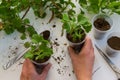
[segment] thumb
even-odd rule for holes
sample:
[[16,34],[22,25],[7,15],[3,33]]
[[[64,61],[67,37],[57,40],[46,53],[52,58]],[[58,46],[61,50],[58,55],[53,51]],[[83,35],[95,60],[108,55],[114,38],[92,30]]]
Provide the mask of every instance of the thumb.
[[39,76],[43,76],[44,80],[45,79],[51,66],[51,64],[49,62],[43,70],[42,74]]
[[27,63],[27,69],[28,69],[30,73],[32,73],[36,74],[36,71],[34,66],[32,62],[28,59],[26,59]]
[[68,49],[70,56],[72,60],[73,62],[75,58],[76,60],[76,54],[74,50],[69,46]]

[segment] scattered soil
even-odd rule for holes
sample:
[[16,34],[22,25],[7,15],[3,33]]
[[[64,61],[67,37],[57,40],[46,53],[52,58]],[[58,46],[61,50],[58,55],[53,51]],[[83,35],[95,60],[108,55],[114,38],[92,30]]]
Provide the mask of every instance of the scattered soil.
[[3,29],[3,25],[0,21],[0,30],[2,30]]
[[42,33],[43,34],[43,38],[46,40],[48,40],[50,36],[50,31],[47,30]]
[[68,75],[71,76],[71,74]]
[[67,46],[67,43],[64,43],[65,46]]
[[58,40],[58,38],[54,39],[57,40]]
[[62,56],[58,56],[56,59],[53,55],[52,57],[59,65],[63,60],[64,62],[64,58]]
[[94,21],[94,26],[98,29],[102,31],[104,31],[109,30],[111,26],[110,25],[104,18],[98,18],[98,19]]
[[64,53],[64,50],[62,50],[62,53]]
[[74,70],[72,72],[74,75]]
[[57,27],[55,26],[57,25],[53,25],[53,28]]
[[112,36],[114,37],[109,38],[107,42],[110,47],[116,50],[120,50],[120,38],[116,36]]
[[19,62],[18,66],[19,65],[23,65],[23,62]]
[[59,43],[54,41],[54,45],[59,46],[61,45],[59,44],[57,44]]
[[15,40],[18,38],[14,37],[14,41]]

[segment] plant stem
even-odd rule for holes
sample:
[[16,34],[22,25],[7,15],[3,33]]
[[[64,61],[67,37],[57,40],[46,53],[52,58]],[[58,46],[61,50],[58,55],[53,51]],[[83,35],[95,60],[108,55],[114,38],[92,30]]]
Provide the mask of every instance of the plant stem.
[[23,20],[24,18],[27,14],[30,9],[30,6],[29,6],[22,18]]
[[57,4],[53,1],[55,0],[51,0],[53,4],[56,8],[60,9],[60,7],[56,5]]
[[49,24],[51,22],[54,17],[54,11],[52,11],[52,13],[51,17],[48,22]]

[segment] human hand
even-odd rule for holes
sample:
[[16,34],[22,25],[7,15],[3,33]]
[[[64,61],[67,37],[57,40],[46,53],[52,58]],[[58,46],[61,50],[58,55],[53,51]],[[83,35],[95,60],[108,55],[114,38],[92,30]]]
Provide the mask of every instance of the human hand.
[[95,59],[94,54],[94,48],[93,48],[91,40],[87,37],[87,38],[83,47],[80,53],[78,54],[76,54],[74,50],[70,47],[67,49],[69,49],[69,53],[72,61],[74,71],[76,75],[77,79],[78,80],[91,80],[92,78],[92,72],[94,61],[94,57]]
[[47,64],[43,70],[43,72],[39,75],[36,71],[33,64],[32,63],[29,59],[26,59],[23,64],[22,70],[20,78],[20,80],[45,80],[48,72],[51,66],[51,64]]

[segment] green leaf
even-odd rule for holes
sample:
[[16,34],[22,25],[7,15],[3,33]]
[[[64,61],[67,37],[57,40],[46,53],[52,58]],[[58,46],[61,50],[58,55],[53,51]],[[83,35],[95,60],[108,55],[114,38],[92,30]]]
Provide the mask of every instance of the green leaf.
[[27,39],[26,38],[26,34],[24,32],[20,38],[23,40]]
[[32,37],[33,34],[37,34],[37,33],[34,28],[35,27],[29,26],[27,29],[28,32],[30,37]]
[[89,23],[85,23],[87,24],[85,25],[86,24],[82,25],[87,33],[91,31],[92,27],[93,26]]
[[22,25],[18,27],[17,26],[17,31],[19,31],[21,33],[25,33],[26,29],[24,25],[23,27]]
[[30,22],[29,19],[24,19],[24,23],[27,24],[31,23]]
[[63,14],[63,18],[61,18],[65,21],[69,21],[69,16],[67,14]]
[[25,53],[24,58],[34,59],[34,54],[29,51]]
[[120,0],[119,2],[115,1],[113,2],[112,2],[109,4],[108,5],[109,8],[115,8],[113,9],[120,7]]
[[25,42],[24,46],[25,48],[29,48],[30,46],[30,42]]
[[60,0],[60,2],[62,5],[65,1],[64,0]]
[[9,25],[3,25],[4,29],[4,31],[8,34],[10,34],[14,32],[14,28]]
[[69,2],[69,3],[74,9],[76,7],[74,3],[73,2]]
[[70,24],[68,22],[64,22],[63,26],[62,26],[65,30],[66,28],[66,30],[69,34],[70,30]]
[[43,37],[37,34],[34,34],[32,37],[32,42],[37,43],[41,42],[43,39]]
[[69,11],[68,9],[68,14],[69,16],[73,16],[76,12],[72,9],[70,9]]
[[87,24],[85,23],[89,21],[88,20],[84,15],[80,14],[79,14],[77,18],[79,23],[82,25]]
[[87,7],[87,0],[79,0],[79,2],[80,6],[84,8],[85,10]]
[[120,9],[116,9],[115,12],[119,14],[120,14]]

